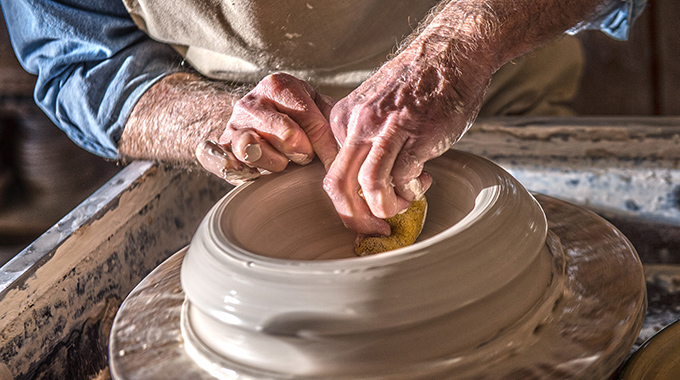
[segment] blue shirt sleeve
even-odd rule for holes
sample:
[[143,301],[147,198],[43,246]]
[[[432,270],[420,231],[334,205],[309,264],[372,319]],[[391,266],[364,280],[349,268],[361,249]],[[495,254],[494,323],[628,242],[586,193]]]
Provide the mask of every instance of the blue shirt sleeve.
[[37,103],[56,125],[66,132],[71,139],[84,148],[103,157],[118,158],[117,142],[123,130],[126,120],[140,96],[158,80],[169,73],[180,71],[181,56],[169,46],[152,40],[134,24],[120,0],[0,0],[13,47],[22,66],[29,72],[38,75],[34,96]]
[[628,40],[629,32],[634,20],[640,15],[646,6],[648,0],[618,0],[613,4],[612,9],[606,12],[600,17],[593,21],[581,24],[568,32],[572,34],[584,29],[598,29],[613,38],[619,40]]

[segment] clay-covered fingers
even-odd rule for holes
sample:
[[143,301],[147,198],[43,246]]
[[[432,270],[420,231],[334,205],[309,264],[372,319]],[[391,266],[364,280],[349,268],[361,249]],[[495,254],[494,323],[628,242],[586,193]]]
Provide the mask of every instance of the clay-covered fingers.
[[[411,203],[395,192],[394,181],[392,173],[395,161],[408,137],[398,126],[392,124],[388,121],[379,135],[372,139],[372,144],[369,152],[362,164],[358,173],[358,180],[365,200],[374,216],[381,218],[388,218],[408,208]],[[355,173],[346,173],[350,176]]]
[[313,150],[328,170],[338,151],[337,144],[328,120],[335,101],[333,98],[316,92],[309,84],[283,72],[267,76],[261,83],[266,84],[264,88],[268,97],[272,100],[278,111],[290,117],[304,132],[312,146]]
[[372,213],[363,197],[362,190],[358,181],[358,174],[365,157],[369,154],[370,145],[357,145],[347,144],[342,149],[331,166],[323,182],[325,190],[333,203],[336,210],[347,228],[362,234],[371,235],[381,234],[386,236],[390,234],[390,227],[385,221],[377,217]]
[[423,171],[424,162],[430,157],[423,156],[417,151],[412,150],[411,147],[404,147],[398,154],[394,162],[392,170],[392,179],[395,193],[406,200],[410,202],[420,199],[430,187],[432,183],[432,177],[427,173]]
[[238,185],[246,181],[257,178],[261,175],[258,170],[248,166],[239,161],[227,147],[223,147],[212,141],[205,141],[197,146],[195,154],[199,162],[203,167],[206,170],[234,185]]
[[232,146],[232,151],[238,159],[253,166],[275,172],[283,170],[289,160],[302,165],[310,163],[316,153],[328,167],[337,153],[337,145],[333,136],[326,116],[334,102],[331,98],[316,93],[310,85],[287,74],[272,74],[264,79],[249,93],[236,103],[226,129],[220,140],[221,144]]
[[221,143],[230,144],[233,152],[239,160],[253,166],[275,172],[282,171],[287,165],[289,160],[301,165],[309,163],[314,155],[313,149],[303,130],[293,121],[288,117],[273,111],[265,111],[258,109],[251,113],[250,118],[232,118],[228,124],[225,132],[220,140]]
[[346,140],[324,181],[324,186],[344,224],[349,229],[365,235],[390,235],[389,225],[383,220],[406,210],[414,200],[420,199],[432,184],[432,179],[429,174],[422,172],[423,164],[402,147],[408,138],[403,134],[396,132],[392,134],[384,130],[381,135],[373,139],[358,141],[351,134]]
[[269,99],[250,94],[237,102],[226,129],[220,140],[221,144],[230,144],[234,153],[238,159],[260,168],[275,172],[283,171],[289,160],[299,164],[305,164],[310,162],[314,156],[313,148],[303,129],[289,116],[278,111],[275,105]]

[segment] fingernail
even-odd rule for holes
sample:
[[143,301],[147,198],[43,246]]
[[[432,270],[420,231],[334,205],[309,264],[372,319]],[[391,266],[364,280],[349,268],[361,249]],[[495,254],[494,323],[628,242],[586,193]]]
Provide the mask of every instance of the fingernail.
[[299,153],[294,153],[292,154],[288,154],[286,155],[288,159],[297,164],[304,165],[309,163],[312,159],[311,157],[305,154]]
[[262,150],[259,144],[255,144],[251,143],[252,144],[247,144],[244,149],[245,159],[246,161],[250,162],[254,162],[258,160],[262,157]]
[[206,169],[216,174],[221,173],[222,169],[224,169],[228,162],[228,160],[224,151],[212,141],[203,141],[197,150],[197,155],[199,160]]

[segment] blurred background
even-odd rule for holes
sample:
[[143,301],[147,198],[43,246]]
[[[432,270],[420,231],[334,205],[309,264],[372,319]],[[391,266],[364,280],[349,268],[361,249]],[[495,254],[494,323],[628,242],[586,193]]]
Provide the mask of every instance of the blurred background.
[[[34,104],[32,95],[35,78],[23,70],[14,56],[3,20],[0,26],[0,266],[55,223],[118,171],[121,167],[116,163],[99,158],[77,147]],[[680,115],[680,39],[676,38],[675,23],[680,11],[680,2],[672,0],[651,0],[647,9],[634,25],[629,41],[624,42],[612,40],[597,30],[578,34],[586,50],[586,68],[583,76],[581,90],[572,106],[581,115],[648,115]]]
[[0,24],[0,266],[7,261],[54,224],[117,172],[121,168],[114,162],[106,161],[79,148],[59,129],[51,122],[35,104],[32,96],[35,77],[25,72],[18,62],[11,47],[4,20]]

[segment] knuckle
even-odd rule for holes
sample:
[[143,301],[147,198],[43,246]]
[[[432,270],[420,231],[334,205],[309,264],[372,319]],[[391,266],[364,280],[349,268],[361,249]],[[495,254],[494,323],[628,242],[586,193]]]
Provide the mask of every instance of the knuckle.
[[308,138],[301,130],[292,128],[283,132],[280,138],[281,149],[285,150],[286,153],[292,153],[290,154],[299,153],[306,154],[308,155],[313,153],[311,145],[308,141]]
[[365,192],[376,193],[380,193],[388,190],[391,185],[387,180],[388,179],[383,178],[373,171],[366,172],[360,172],[359,174],[358,181],[362,188]]
[[291,123],[291,119],[287,115],[279,113],[268,113],[265,117],[265,123],[270,127],[269,129],[274,131],[280,128],[283,128],[283,133],[281,133],[281,137],[286,134],[288,130],[292,129]]
[[281,72],[277,72],[275,73],[270,74],[264,79],[271,81],[277,82],[281,81],[285,81],[289,75]]
[[256,107],[259,102],[259,96],[251,92],[247,94],[237,101],[234,105],[233,109],[233,113],[237,112],[241,109],[248,110]]
[[293,128],[286,128],[281,134],[280,138],[282,142],[286,145],[291,146],[297,146],[298,142],[300,139],[300,133],[297,129]]
[[404,151],[398,156],[393,169],[394,181],[395,184],[401,184],[409,181],[419,176],[422,172],[424,168],[424,162],[421,161],[415,156]]
[[270,74],[264,78],[260,83],[270,88],[275,89],[279,89],[287,85],[292,82],[293,77],[291,75],[279,72],[277,73]]
[[336,103],[332,109],[330,114],[330,118],[331,124],[340,124],[345,125],[349,117],[347,104],[345,100],[341,100]]

